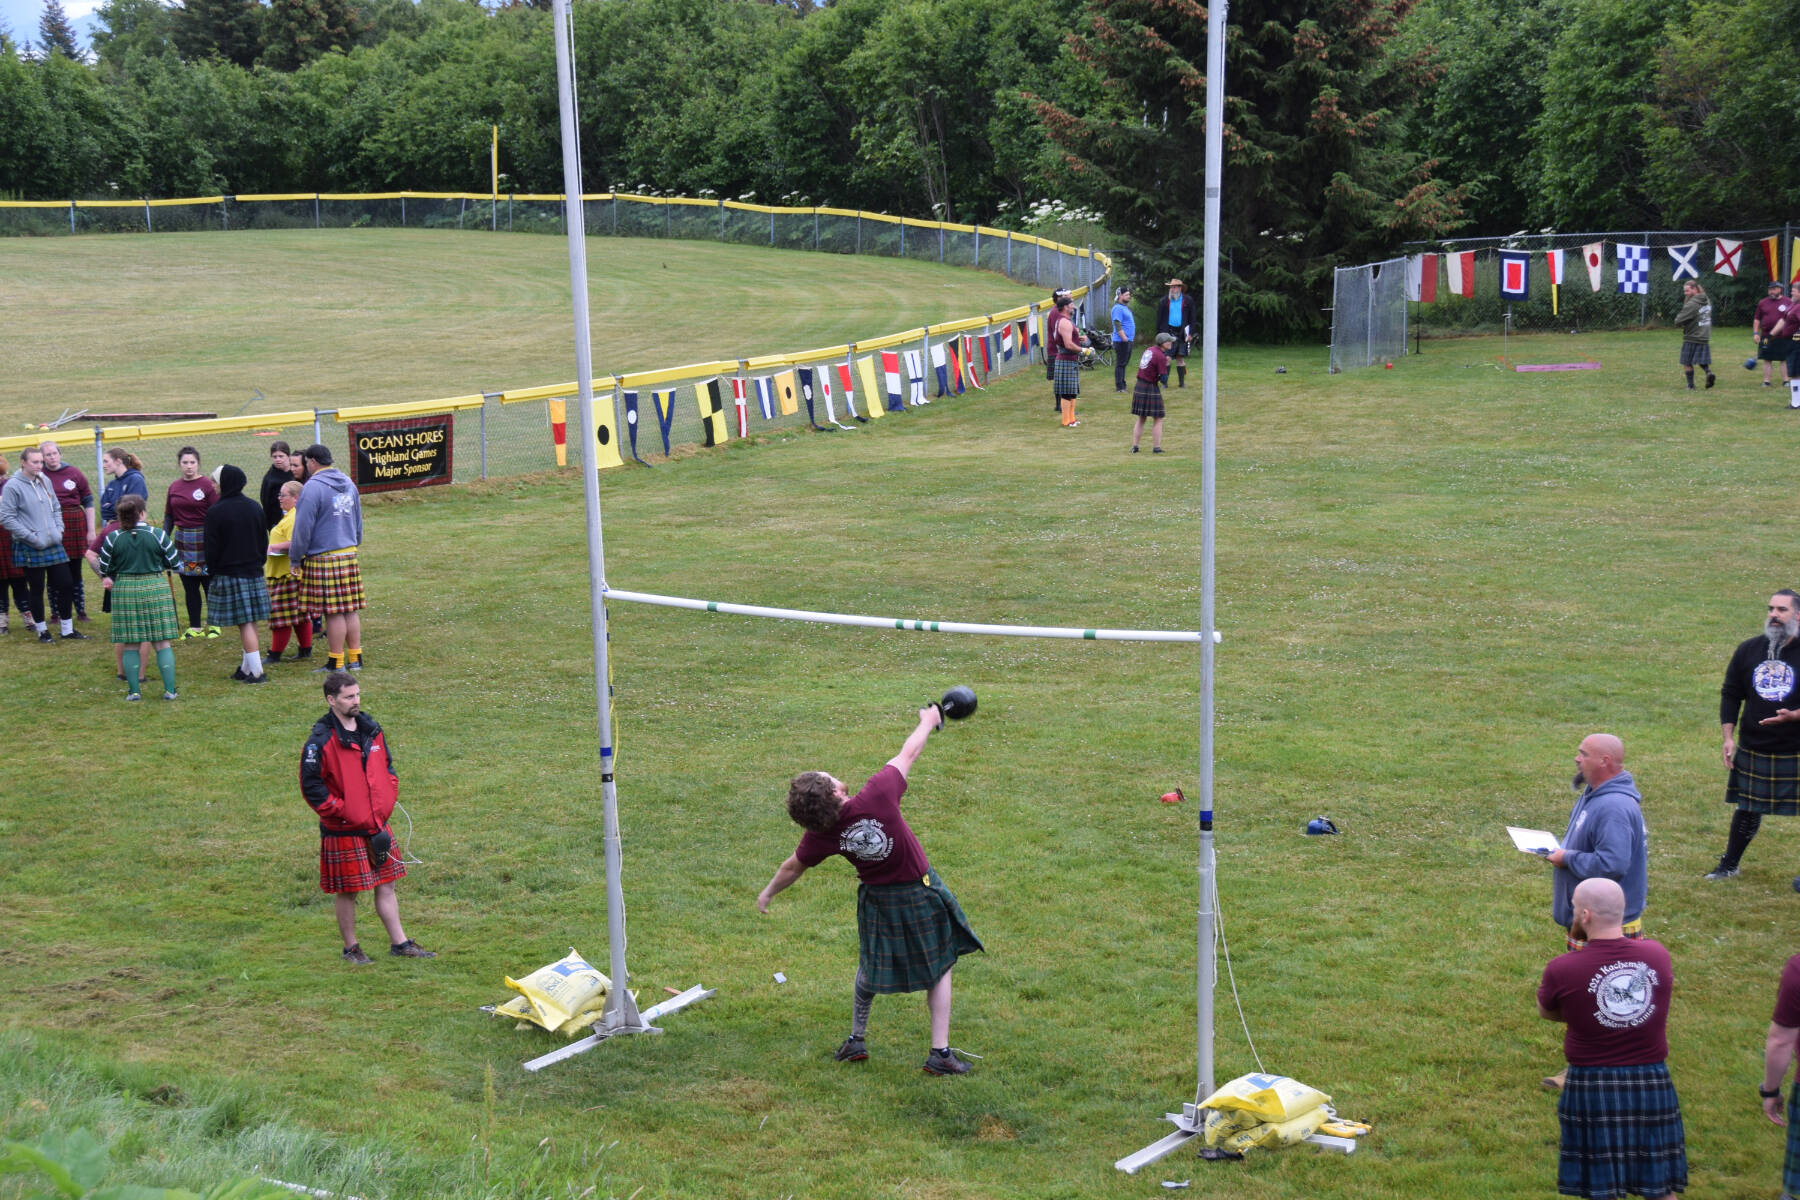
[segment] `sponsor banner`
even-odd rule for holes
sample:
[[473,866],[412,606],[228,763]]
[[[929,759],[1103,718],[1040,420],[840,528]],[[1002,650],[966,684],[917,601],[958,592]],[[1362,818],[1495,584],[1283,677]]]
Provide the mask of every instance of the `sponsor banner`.
[[446,413],[429,416],[349,423],[347,427],[353,459],[352,479],[362,494],[451,483],[453,471],[454,414]]

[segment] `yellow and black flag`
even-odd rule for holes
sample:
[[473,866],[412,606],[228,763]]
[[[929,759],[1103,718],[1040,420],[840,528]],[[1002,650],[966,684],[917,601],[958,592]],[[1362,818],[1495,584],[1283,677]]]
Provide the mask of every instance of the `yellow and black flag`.
[[719,378],[716,377],[696,386],[696,396],[700,414],[703,436],[703,445],[709,447],[722,445],[730,438]]

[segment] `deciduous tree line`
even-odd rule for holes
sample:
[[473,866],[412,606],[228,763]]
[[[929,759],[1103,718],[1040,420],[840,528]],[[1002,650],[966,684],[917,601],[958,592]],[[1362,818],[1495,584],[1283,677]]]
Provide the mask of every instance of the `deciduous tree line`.
[[[1766,40],[1796,36],[1771,0],[1241,0],[1230,8],[1222,309],[1228,329],[1297,333],[1316,329],[1333,266],[1388,254],[1407,239],[1558,224],[1570,229],[1768,221],[1800,160],[1772,152],[1766,114],[1787,109],[1786,53]],[[1197,280],[1202,228],[1206,5],[1194,0],[743,0],[573,0],[587,186],[857,208],[1017,227],[1045,200],[1084,207],[1101,216],[1130,277],[1157,284],[1170,273]],[[490,126],[500,125],[503,191],[560,191],[561,174],[548,0],[497,8],[456,0],[106,0],[91,61],[0,34],[0,194],[23,198],[313,191],[486,190]]]

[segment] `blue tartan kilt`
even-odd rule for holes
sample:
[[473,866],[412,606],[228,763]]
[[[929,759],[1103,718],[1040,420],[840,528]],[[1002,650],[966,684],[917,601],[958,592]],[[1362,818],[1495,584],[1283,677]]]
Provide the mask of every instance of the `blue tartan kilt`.
[[1764,814],[1787,816],[1800,815],[1800,754],[1768,754],[1740,748],[1735,752],[1724,799],[1739,809]]
[[171,539],[179,555],[179,574],[191,577],[198,577],[207,575],[204,552],[204,530],[200,528],[190,528],[174,526]]
[[859,967],[874,993],[887,994],[927,990],[965,954],[985,949],[970,927],[953,893],[945,887],[936,872],[929,870],[924,882],[858,886]]
[[207,588],[207,611],[210,622],[217,625],[243,625],[267,620],[270,612],[270,600],[265,579],[259,574],[249,577],[211,575]]
[[1685,1136],[1677,1095],[1664,1063],[1622,1067],[1570,1066],[1557,1106],[1562,1135],[1557,1187],[1561,1194],[1607,1200],[1632,1194],[1654,1197],[1685,1190],[1687,1183]]
[[13,564],[20,568],[42,568],[69,561],[67,553],[60,542],[44,548],[33,547],[16,537],[12,540],[13,554]]

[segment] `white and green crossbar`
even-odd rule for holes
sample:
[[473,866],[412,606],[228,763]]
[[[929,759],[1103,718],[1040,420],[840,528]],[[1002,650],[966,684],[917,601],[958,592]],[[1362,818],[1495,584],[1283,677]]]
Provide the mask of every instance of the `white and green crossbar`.
[[[1096,629],[959,622],[953,621],[897,618],[758,606],[607,588],[604,592],[605,599],[710,612],[873,628],[941,633],[1104,641],[1200,643],[1205,636],[1199,631],[1171,630]],[[1212,639],[1217,645],[1222,639],[1216,630]]]

